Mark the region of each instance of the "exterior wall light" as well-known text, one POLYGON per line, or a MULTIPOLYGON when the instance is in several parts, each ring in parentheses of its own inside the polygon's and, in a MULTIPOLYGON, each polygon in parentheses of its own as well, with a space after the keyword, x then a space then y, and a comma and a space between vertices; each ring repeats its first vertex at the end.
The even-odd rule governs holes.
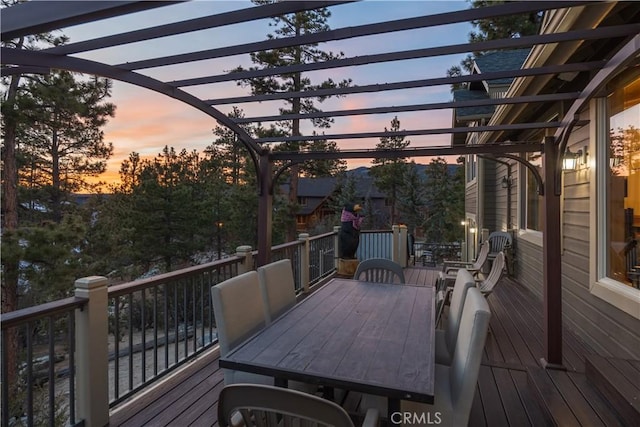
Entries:
POLYGON ((576 169, 577 168, 578 158, 578 153, 572 153, 567 147, 567 149, 563 157, 563 170, 566 171, 571 171, 576 169))
POLYGON ((579 150, 575 153, 572 153, 567 147, 567 149, 563 157, 563 170, 566 171, 576 170, 580 166, 586 166, 588 161, 588 155, 587 148, 585 145, 584 149, 579 150))
POLYGON ((501 185, 502 188, 509 189, 511 186, 511 180, 505 176, 505 177, 502 178, 501 185))

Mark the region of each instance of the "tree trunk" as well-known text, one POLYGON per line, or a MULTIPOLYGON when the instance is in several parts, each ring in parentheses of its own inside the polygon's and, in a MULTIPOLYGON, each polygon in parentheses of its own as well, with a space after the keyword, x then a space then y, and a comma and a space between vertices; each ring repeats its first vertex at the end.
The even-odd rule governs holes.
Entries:
MULTIPOLYGON (((12 76, 10 83, 5 104, 7 111, 3 111, 5 132, 4 143, 4 149, 2 153, 2 159, 4 170, 2 185, 2 203, 3 255, 2 295, 1 300, 2 313, 13 311, 18 308, 18 296, 17 292, 19 273, 19 257, 16 256, 18 239, 16 235, 18 229, 17 190, 18 176, 16 158, 16 132, 17 120, 14 108, 20 76, 12 76), (12 249, 3 245, 14 245, 12 249), (7 252, 14 256, 6 257, 7 252)), ((16 372, 18 348, 18 337, 16 328, 12 328, 7 331, 5 338, 7 363, 10 368, 6 380, 10 384, 14 384, 16 379, 16 372)))

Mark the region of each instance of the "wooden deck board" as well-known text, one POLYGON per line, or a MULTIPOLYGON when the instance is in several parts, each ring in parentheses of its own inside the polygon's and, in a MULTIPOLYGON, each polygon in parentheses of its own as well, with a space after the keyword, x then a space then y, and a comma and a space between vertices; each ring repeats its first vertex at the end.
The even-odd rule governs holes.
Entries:
MULTIPOLYGON (((544 372, 538 365, 542 350, 542 304, 523 286, 507 278, 487 299, 493 312, 469 424, 474 427, 497 426, 550 426, 554 424, 545 409, 539 406, 527 377, 527 369, 532 368, 544 372)), ((126 404, 121 405, 112 412, 110 426, 217 426, 217 400, 223 386, 222 371, 218 365, 218 349, 205 353, 167 380, 126 404)), ((586 379, 584 372, 584 354, 589 350, 566 329, 563 338, 569 372, 557 371, 547 376, 547 392, 566 403, 566 407, 552 407, 554 411, 574 425, 597 425, 614 426, 621 425, 615 413, 586 379)), ((437 276, 437 269, 411 267, 404 270, 407 283, 433 285, 437 276)), ((632 361, 622 369, 628 372, 639 367, 632 361)), ((352 409, 359 399, 352 401, 346 395, 352 409)))

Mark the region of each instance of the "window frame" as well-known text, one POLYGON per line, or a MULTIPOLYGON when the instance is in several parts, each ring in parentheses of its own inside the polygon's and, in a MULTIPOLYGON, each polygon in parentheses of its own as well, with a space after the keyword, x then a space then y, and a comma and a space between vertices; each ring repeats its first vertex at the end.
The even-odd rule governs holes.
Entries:
POLYGON ((608 256, 606 235, 607 225, 607 201, 606 192, 608 187, 607 176, 609 169, 608 161, 609 139, 608 97, 599 97, 590 102, 590 125, 589 151, 595 154, 595 167, 590 168, 590 253, 589 292, 635 318, 640 320, 640 290, 613 279, 607 276, 607 264, 608 256))

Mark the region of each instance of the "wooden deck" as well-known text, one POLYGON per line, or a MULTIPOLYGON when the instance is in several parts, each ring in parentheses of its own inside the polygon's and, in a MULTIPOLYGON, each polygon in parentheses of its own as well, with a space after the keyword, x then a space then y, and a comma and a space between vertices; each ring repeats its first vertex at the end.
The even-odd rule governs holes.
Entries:
MULTIPOLYGON (((566 371, 541 369, 539 361, 543 356, 542 303, 521 285, 505 277, 488 299, 492 313, 490 329, 479 375, 478 387, 471 414, 469 426, 625 426, 624 421, 585 376, 585 355, 594 352, 569 331, 565 329, 563 358, 566 371)), ((223 374, 218 365, 218 351, 212 350, 134 400, 112 411, 110 426, 217 426, 217 402, 219 393, 223 386, 223 374)), ((406 283, 432 284, 438 271, 416 267, 405 269, 406 283)), ((358 395, 350 394, 344 404, 350 410, 357 411, 359 402, 358 395)))

